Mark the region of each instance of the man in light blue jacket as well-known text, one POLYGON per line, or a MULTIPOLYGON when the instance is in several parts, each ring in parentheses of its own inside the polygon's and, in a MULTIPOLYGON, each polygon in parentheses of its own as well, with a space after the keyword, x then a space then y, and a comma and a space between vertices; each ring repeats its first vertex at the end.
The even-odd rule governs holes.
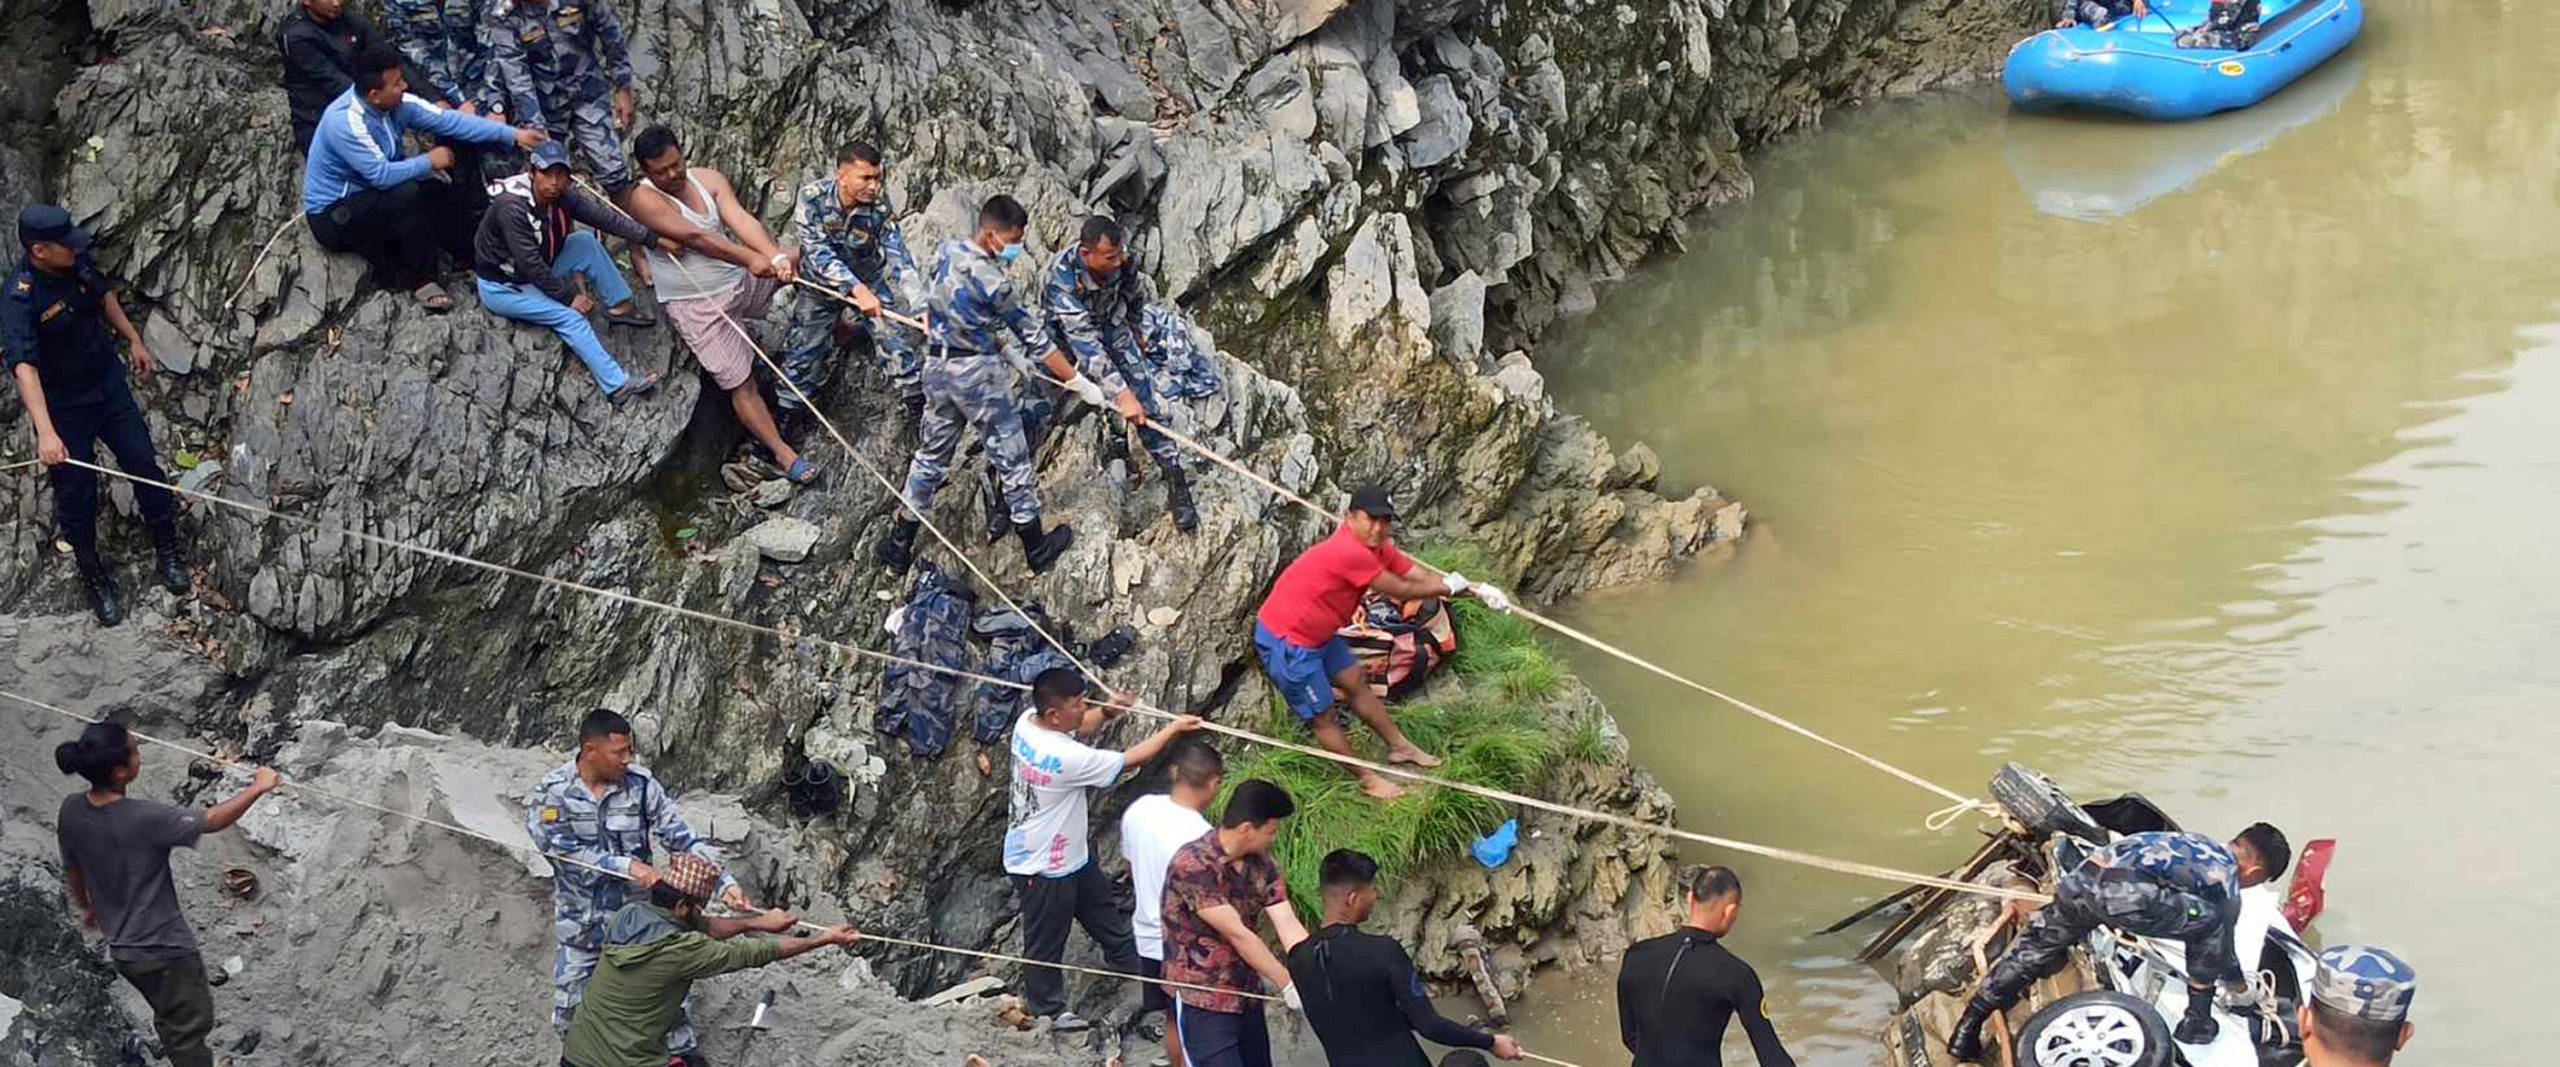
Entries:
POLYGON ((304 216, 316 240, 326 249, 360 254, 384 288, 409 289, 430 312, 450 309, 452 299, 437 282, 439 248, 450 250, 461 263, 471 262, 471 240, 486 197, 475 178, 449 174, 457 161, 452 149, 439 145, 420 155, 405 155, 404 135, 411 130, 456 142, 529 148, 548 139, 542 131, 516 128, 447 109, 409 94, 399 51, 379 46, 356 57, 355 83, 323 110, 306 161, 302 193, 304 216))

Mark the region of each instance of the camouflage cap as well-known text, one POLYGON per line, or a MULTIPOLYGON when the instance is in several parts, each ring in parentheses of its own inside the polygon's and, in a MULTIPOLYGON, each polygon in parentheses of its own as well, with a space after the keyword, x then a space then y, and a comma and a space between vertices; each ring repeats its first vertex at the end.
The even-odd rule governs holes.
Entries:
POLYGON ((724 873, 720 864, 692 853, 674 853, 660 872, 662 882, 677 892, 696 902, 707 902, 716 891, 724 873))
POLYGON ((2311 986, 2311 996, 2320 1005, 2345 1014, 2384 1023, 2404 1020, 2415 994, 2417 976, 2413 968, 2391 952, 2381 948, 2356 945, 2338 945, 2322 950, 2311 986))

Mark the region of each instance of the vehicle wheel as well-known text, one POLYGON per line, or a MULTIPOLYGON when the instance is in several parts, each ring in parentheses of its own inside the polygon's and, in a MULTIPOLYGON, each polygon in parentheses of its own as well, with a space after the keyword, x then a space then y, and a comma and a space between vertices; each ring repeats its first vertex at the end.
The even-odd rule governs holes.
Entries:
POLYGON ((2015 1051, 2021 1067, 2169 1067, 2176 1055, 2169 1025, 2152 1005, 2129 995, 2108 991, 2090 991, 2067 995, 2033 1015, 2020 1034, 2015 1051))
POLYGON ((2061 832, 2098 844, 2105 844, 2106 833, 2049 778, 2020 764, 2012 762, 2004 765, 1990 782, 1990 794, 2008 816, 2038 838, 2061 832))

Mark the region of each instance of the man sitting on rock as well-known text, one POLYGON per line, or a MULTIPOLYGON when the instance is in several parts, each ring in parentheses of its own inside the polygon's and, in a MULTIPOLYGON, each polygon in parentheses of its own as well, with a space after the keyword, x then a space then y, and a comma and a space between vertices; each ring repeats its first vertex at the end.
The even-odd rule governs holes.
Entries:
POLYGON ((633 327, 652 327, 656 321, 637 306, 630 286, 593 234, 576 230, 577 221, 636 243, 653 239, 649 229, 611 206, 586 196, 572 186, 568 153, 558 142, 545 142, 532 150, 530 168, 499 183, 477 230, 474 265, 479 295, 485 307, 502 317, 549 327, 584 362, 609 400, 616 403, 655 390, 661 379, 653 371, 633 380, 599 340, 587 316, 601 297, 609 323, 633 327), (594 295, 572 291, 563 274, 579 276, 594 295))
MULTIPOLYGON (((920 359, 911 328, 883 320, 883 311, 912 315, 921 308, 923 287, 919 271, 893 218, 896 209, 883 191, 884 169, 878 148, 860 140, 840 148, 832 175, 801 187, 792 226, 810 279, 851 299, 858 328, 866 334, 883 383, 901 399, 909 426, 919 421, 923 405, 920 359)), ((842 301, 803 290, 789 321, 783 370, 792 387, 776 392, 784 436, 794 441, 810 417, 802 398, 819 399, 832 377, 835 328, 848 309, 842 301)))
POLYGON ((547 140, 544 133, 450 111, 408 94, 401 53, 378 45, 356 58, 356 82, 323 110, 305 166, 301 199, 306 223, 323 248, 362 255, 383 287, 409 290, 427 310, 440 312, 451 308, 451 297, 436 281, 440 248, 467 262, 485 196, 476 176, 452 176, 458 156, 441 144, 418 156, 405 156, 404 136, 412 129, 467 143, 530 148, 547 140))
MULTIPOLYGON (((577 862, 554 862, 555 934, 553 1027, 567 1034, 590 978, 607 943, 607 926, 624 907, 633 888, 647 890, 659 884, 662 874, 652 863, 651 836, 676 854, 671 863, 685 856, 717 861, 708 841, 687 824, 672 798, 648 771, 632 764, 632 726, 622 715, 598 708, 581 720, 578 755, 546 775, 529 800, 526 827, 541 852, 577 862)), ((688 1055, 697 1043, 687 1010, 680 1000, 659 1025, 665 1039, 653 1067, 666 1064, 666 1046, 688 1055)), ((752 910, 744 890, 712 866, 718 896, 725 905, 739 911, 752 910)), ((592 1067, 623 1061, 597 1061, 592 1067)))
POLYGON ((1137 428, 1141 440, 1166 479, 1169 510, 1177 528, 1187 533, 1196 529, 1198 518, 1180 451, 1174 441, 1148 424, 1157 404, 1146 359, 1139 349, 1142 311, 1150 301, 1136 270, 1128 264, 1123 228, 1111 217, 1097 214, 1085 220, 1077 246, 1061 251, 1051 263, 1044 284, 1044 319, 1054 347, 1071 354, 1079 370, 1095 379, 1121 416, 1137 428))
POLYGON ((2022 934, 1985 975, 1949 1038, 1949 1055, 1960 1062, 1979 1062, 1984 1052, 1981 1030, 1990 1015, 2012 1005, 2034 981, 2057 972, 2069 961, 2069 954, 2103 924, 2137 936, 2182 940, 2187 974, 2187 1008, 2173 1035, 2182 1044, 2209 1044, 2220 1029, 2212 1014, 2219 982, 2224 1003, 2236 1009, 2253 1007, 2260 995, 2242 971, 2235 949, 2235 930, 2240 911, 2240 891, 2281 875, 2290 861, 2289 845, 2277 828, 2258 822, 2225 845, 2201 834, 2153 831, 2128 835, 2095 852, 2057 881, 2053 901, 2039 909, 2022 934))
MULTIPOLYGON (((1025 957, 1053 963, 1062 960, 1070 924, 1082 924, 1114 969, 1135 973, 1139 966, 1128 914, 1118 908, 1113 882, 1091 860, 1088 791, 1112 785, 1126 769, 1144 764, 1202 723, 1196 716, 1179 716, 1124 752, 1093 748, 1081 739, 1123 711, 1093 706, 1087 699, 1087 680, 1074 669, 1058 668, 1041 673, 1032 683, 1032 707, 1014 723, 1011 741, 1013 758, 1009 826, 1003 842, 1003 863, 1018 892, 1025 957)), ((1089 1024, 1066 1008, 1063 972, 1051 967, 1028 967, 1022 975, 1025 1007, 1036 1017, 1049 1017, 1057 1031, 1082 1030, 1089 1024)))
MULTIPOLYGON (((1356 491, 1339 528, 1330 536, 1307 549, 1283 571, 1257 613, 1253 640, 1270 680, 1297 719, 1308 724, 1320 747, 1339 754, 1352 755, 1343 715, 1334 709, 1338 692, 1348 697, 1353 712, 1386 742, 1389 761, 1427 768, 1442 762, 1412 743, 1395 723, 1338 630, 1352 622, 1364 592, 1371 590, 1401 600, 1473 594, 1495 610, 1508 610, 1509 602, 1500 588, 1474 583, 1453 571, 1437 579, 1413 575, 1416 564, 1393 544, 1390 532, 1397 513, 1385 488, 1371 484, 1356 491)), ((1402 788, 1367 768, 1353 767, 1365 793, 1386 801, 1402 796, 1402 788)))
POLYGON ((821 478, 820 469, 782 437, 755 377, 758 347, 741 319, 765 319, 778 289, 796 279, 800 253, 779 248, 757 217, 740 203, 728 179, 715 169, 689 167, 675 133, 663 124, 644 129, 633 145, 646 179, 626 201, 634 218, 672 243, 654 242, 646 246, 656 294, 669 319, 717 386, 728 393, 734 415, 790 482, 806 488, 821 478))
POLYGON ((661 1067, 699 1062, 690 1050, 671 1054, 666 1035, 671 1024, 683 1018, 692 983, 700 979, 766 965, 829 945, 850 946, 860 939, 857 929, 841 924, 816 935, 736 940, 744 933, 786 934, 799 924, 795 915, 775 909, 748 919, 712 918, 703 913, 717 886, 733 884, 718 864, 690 853, 673 856, 644 901, 625 905, 612 915, 602 936, 602 958, 565 1038, 560 1061, 563 1067, 661 1067))

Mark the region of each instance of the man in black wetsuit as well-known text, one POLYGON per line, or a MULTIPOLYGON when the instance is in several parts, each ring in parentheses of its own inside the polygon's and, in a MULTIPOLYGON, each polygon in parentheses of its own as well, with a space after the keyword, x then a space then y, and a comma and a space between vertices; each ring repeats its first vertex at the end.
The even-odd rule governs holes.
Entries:
POLYGON ((1323 859, 1319 868, 1324 927, 1289 950, 1284 961, 1331 1067, 1430 1067, 1414 1035, 1453 1047, 1490 1050, 1505 1061, 1521 1059, 1521 1047, 1512 1037, 1469 1029, 1441 1017, 1425 995, 1408 953, 1394 940, 1357 929, 1376 905, 1376 860, 1355 850, 1334 850, 1323 859))
POLYGON ((1753 1045, 1759 1067, 1794 1067, 1795 1061, 1783 1047, 1764 1007, 1762 986, 1754 970, 1719 943, 1734 924, 1741 904, 1741 885, 1735 872, 1719 865, 1693 869, 1685 878, 1686 925, 1670 934, 1640 942, 1626 951, 1618 979, 1618 1000, 1623 1042, 1633 1057, 1632 1067, 1698 1067, 1721 1064, 1720 1047, 1730 1020, 1738 1016, 1753 1045))

